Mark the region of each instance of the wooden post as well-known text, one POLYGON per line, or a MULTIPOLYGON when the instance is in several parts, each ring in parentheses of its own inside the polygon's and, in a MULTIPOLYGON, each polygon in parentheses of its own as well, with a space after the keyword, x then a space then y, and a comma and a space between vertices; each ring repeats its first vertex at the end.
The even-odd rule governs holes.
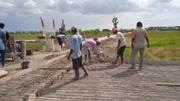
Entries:
POLYGON ((180 83, 156 83, 157 86, 163 86, 176 87, 180 87, 180 83))

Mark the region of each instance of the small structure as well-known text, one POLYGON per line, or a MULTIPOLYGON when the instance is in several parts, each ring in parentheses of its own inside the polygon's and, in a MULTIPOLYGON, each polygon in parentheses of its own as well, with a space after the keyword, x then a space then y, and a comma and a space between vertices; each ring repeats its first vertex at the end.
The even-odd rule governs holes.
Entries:
POLYGON ((109 29, 102 29, 102 32, 111 32, 111 30, 109 29))
POLYGON ((9 41, 8 39, 7 42, 7 46, 5 47, 7 47, 5 51, 6 56, 5 54, 6 57, 4 58, 9 58, 13 61, 16 60, 21 53, 21 47, 20 49, 21 46, 17 43, 16 43, 13 35, 10 35, 9 41), (18 52, 18 50, 19 50, 19 51, 18 52))
POLYGON ((64 20, 62 20, 62 23, 60 29, 59 27, 59 32, 56 32, 56 35, 52 37, 54 37, 53 39, 51 36, 51 39, 46 39, 46 44, 47 45, 43 46, 43 50, 46 51, 60 51, 61 49, 62 48, 58 46, 60 45, 55 45, 54 42, 55 38, 59 37, 58 36, 58 34, 66 34, 67 33, 66 30, 64 22, 64 20))

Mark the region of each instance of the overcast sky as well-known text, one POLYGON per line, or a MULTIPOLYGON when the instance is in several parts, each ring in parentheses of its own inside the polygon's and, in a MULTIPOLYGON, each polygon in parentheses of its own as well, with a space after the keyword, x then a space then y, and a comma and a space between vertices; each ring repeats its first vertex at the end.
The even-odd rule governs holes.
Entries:
POLYGON ((106 28, 110 29, 113 27, 112 20, 113 17, 116 16, 118 17, 118 28, 129 28, 127 29, 135 28, 137 22, 142 20, 144 27, 155 26, 180 26, 180 0, 0 0, 0 22, 2 22, 6 25, 4 29, 10 31, 38 31, 42 30, 40 20, 41 16, 44 20, 45 26, 47 31, 53 31, 52 24, 52 19, 54 19, 56 24, 56 28, 59 28, 61 25, 61 20, 64 19, 67 30, 72 26, 76 26, 82 30, 95 29, 97 28, 102 29, 106 28))

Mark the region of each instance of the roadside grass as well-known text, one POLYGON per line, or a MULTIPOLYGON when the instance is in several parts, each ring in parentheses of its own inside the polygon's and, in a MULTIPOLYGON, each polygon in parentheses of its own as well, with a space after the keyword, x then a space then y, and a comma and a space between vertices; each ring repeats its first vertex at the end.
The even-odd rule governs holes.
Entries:
POLYGON ((37 38, 37 36, 41 36, 41 34, 14 34, 13 33, 15 40, 36 40, 37 38))
MULTIPOLYGON (((145 51, 145 60, 149 60, 166 61, 172 61, 174 60, 179 61, 180 59, 180 31, 150 31, 148 32, 149 34, 150 48, 146 48, 145 51)), ((131 35, 130 35, 126 36, 126 37, 128 45, 125 51, 124 55, 126 58, 130 58, 130 57, 132 50, 130 45, 131 43, 131 35)), ((136 59, 139 59, 139 52, 136 57, 136 59)))
POLYGON ((45 42, 27 42, 26 45, 27 49, 30 49, 35 52, 36 51, 44 50, 43 49, 44 44, 45 46, 45 42))
MULTIPOLYGON (((41 34, 13 34, 16 41, 17 40, 36 40, 37 38, 37 36, 41 36, 41 34)), ((41 41, 37 42, 26 42, 26 47, 27 49, 31 49, 33 51, 38 51, 42 50, 44 45, 45 45, 45 42, 39 42, 41 41)))

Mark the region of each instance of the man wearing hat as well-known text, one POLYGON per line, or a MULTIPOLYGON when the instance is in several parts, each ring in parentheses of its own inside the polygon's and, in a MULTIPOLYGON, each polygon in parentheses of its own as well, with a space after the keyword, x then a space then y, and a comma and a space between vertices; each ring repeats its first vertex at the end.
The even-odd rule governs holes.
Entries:
POLYGON ((112 63, 115 64, 116 64, 119 58, 120 55, 121 58, 121 64, 125 63, 124 62, 123 54, 126 47, 126 43, 127 45, 126 40, 124 36, 121 32, 119 32, 117 28, 113 28, 112 30, 113 34, 116 34, 116 39, 118 40, 117 49, 117 55, 116 60, 112 63))
POLYGON ((71 56, 74 72, 75 70, 75 75, 74 80, 78 80, 79 78, 79 68, 82 68, 85 73, 84 76, 88 76, 88 74, 82 63, 82 55, 81 51, 82 45, 82 37, 81 35, 77 33, 77 29, 76 27, 72 27, 71 30, 71 31, 73 35, 70 40, 70 52, 67 58, 69 61, 71 56))

